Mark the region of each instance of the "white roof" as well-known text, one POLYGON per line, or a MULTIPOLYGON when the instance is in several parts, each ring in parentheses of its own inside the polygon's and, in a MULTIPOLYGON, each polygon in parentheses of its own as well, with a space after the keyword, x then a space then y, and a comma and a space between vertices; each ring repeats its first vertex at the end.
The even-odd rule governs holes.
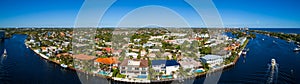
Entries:
POLYGON ((210 59, 222 59, 222 57, 218 55, 204 55, 206 56, 200 58, 205 59, 207 60, 210 59))

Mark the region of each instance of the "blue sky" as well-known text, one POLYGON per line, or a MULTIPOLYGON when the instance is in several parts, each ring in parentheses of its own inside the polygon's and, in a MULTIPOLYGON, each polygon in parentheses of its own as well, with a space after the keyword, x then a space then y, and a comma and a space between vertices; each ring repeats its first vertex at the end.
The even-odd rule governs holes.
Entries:
MULTIPOLYGON (((225 27, 251 27, 268 28, 272 27, 281 28, 300 28, 300 11, 298 6, 300 2, 299 0, 213 0, 214 3, 220 15, 225 27)), ((33 26, 37 27, 42 26, 73 26, 75 22, 78 13, 81 7, 85 0, 0 0, 0 27, 29 27, 33 26)), ((192 26, 203 26, 203 22, 201 21, 201 17, 195 11, 191 6, 182 0, 117 0, 108 10, 103 17, 101 21, 101 26, 112 26, 116 25, 121 18, 129 12, 135 9, 143 6, 152 5, 157 5, 166 7, 171 9, 185 18, 188 23, 192 26)), ((101 3, 98 4, 101 5, 101 3)))

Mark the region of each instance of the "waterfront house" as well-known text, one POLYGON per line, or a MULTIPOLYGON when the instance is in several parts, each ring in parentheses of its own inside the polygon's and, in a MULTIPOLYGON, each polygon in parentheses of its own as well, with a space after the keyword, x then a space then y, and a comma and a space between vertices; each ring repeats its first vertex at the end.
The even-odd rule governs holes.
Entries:
POLYGON ((123 60, 119 67, 120 71, 120 73, 126 75, 128 79, 129 78, 136 78, 147 79, 148 75, 148 60, 142 60, 144 59, 138 60, 124 59, 126 60, 123 60))
POLYGON ((200 58, 200 60, 204 63, 210 64, 209 65, 209 67, 212 67, 221 65, 223 63, 223 59, 222 56, 216 55, 205 55, 205 56, 200 58))
POLYGON ((45 47, 41 47, 41 52, 48 52, 48 49, 45 47))
POLYGON ((202 63, 191 58, 185 57, 180 60, 182 61, 179 61, 180 64, 183 69, 191 69, 195 68, 195 69, 199 68, 203 68, 202 64, 200 64, 202 63))
POLYGON ((175 60, 152 60, 151 64, 152 63, 151 67, 152 65, 152 69, 156 70, 155 71, 155 72, 159 72, 159 73, 161 72, 165 74, 166 75, 171 75, 172 73, 177 71, 178 69, 179 71, 180 64, 175 60))
POLYGON ((113 66, 118 66, 117 63, 118 65, 118 61, 116 57, 110 57, 106 58, 98 58, 95 60, 95 64, 98 65, 103 64, 113 66))

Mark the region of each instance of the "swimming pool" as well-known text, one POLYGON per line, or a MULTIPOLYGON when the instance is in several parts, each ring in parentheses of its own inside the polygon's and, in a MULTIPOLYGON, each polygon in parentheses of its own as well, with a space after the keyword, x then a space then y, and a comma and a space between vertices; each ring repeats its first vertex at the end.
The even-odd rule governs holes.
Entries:
POLYGON ((171 75, 166 75, 161 77, 163 78, 161 79, 166 79, 166 78, 170 79, 174 77, 171 75))
POLYGON ((137 78, 139 78, 143 79, 147 78, 147 75, 138 75, 137 78))
POLYGON ((201 69, 198 69, 193 72, 200 73, 205 72, 201 69))
POLYGON ((108 73, 104 71, 100 71, 97 73, 105 76, 109 75, 108 74, 108 73))

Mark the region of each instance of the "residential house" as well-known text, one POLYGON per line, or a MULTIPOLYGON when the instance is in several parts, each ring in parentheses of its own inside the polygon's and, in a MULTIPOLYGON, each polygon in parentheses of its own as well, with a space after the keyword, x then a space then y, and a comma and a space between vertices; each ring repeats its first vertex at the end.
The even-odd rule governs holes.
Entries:
POLYGON ((112 66, 117 67, 118 65, 118 61, 116 57, 110 57, 108 58, 97 58, 94 62, 95 65, 105 64, 106 65, 110 65, 110 69, 112 66))
POLYGON ((210 64, 209 65, 209 67, 212 67, 221 65, 223 63, 223 59, 222 56, 216 55, 205 55, 205 56, 200 58, 200 60, 204 63, 210 64))
POLYGON ((148 75, 148 60, 142 60, 144 59, 138 60, 124 59, 126 60, 123 60, 119 67, 121 75, 122 74, 127 75, 127 78, 136 78, 147 79, 148 75))
POLYGON ((155 72, 161 72, 165 74, 166 75, 170 75, 175 71, 179 70, 180 64, 175 60, 152 60, 152 66, 151 64, 152 68, 153 70, 154 68, 155 72))
POLYGON ((183 69, 191 69, 195 68, 195 69, 199 68, 203 68, 202 64, 200 64, 202 63, 191 58, 185 57, 180 60, 182 61, 179 61, 180 64, 183 69))
POLYGON ((136 53, 130 52, 132 53, 126 53, 127 58, 128 57, 132 56, 133 58, 137 58, 138 54, 136 53))

